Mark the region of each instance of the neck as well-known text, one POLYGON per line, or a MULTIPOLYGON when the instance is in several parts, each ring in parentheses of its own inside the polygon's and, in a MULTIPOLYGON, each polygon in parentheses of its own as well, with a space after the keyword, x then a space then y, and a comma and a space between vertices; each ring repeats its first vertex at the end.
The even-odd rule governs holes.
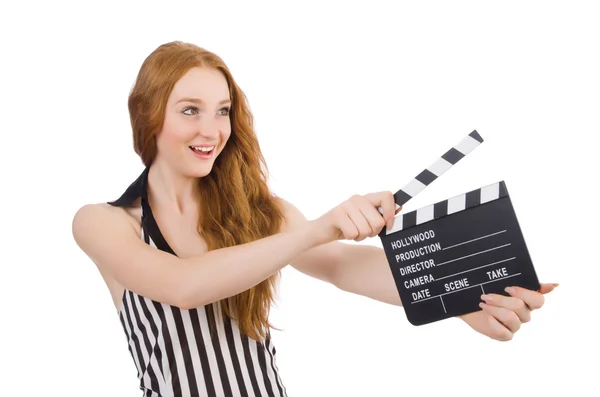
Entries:
POLYGON ((148 191, 149 199, 157 205, 171 212, 172 211, 178 214, 184 214, 193 212, 197 212, 197 207, 198 201, 195 192, 195 188, 196 178, 182 175, 161 162, 157 161, 150 166, 148 177, 148 191))

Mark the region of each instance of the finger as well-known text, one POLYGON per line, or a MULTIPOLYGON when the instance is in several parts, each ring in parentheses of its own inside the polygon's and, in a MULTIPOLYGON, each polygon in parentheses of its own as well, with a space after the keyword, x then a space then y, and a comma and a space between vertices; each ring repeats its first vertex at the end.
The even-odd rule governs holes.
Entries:
POLYGON ((345 204, 345 209, 349 218, 353 222, 355 226, 358 231, 358 236, 353 240, 357 241, 361 241, 372 234, 373 230, 367 220, 362 213, 359 208, 361 198, 358 196, 354 196, 345 204))
POLYGON ((385 221, 383 217, 375 208, 365 196, 354 195, 350 200, 352 204, 359 212, 351 212, 353 220, 358 217, 362 218, 357 225, 362 232, 367 233, 368 238, 378 235, 381 230, 385 225, 385 221), (365 227, 366 224, 369 228, 365 227))
POLYGON ((385 225, 386 223, 383 217, 371 204, 367 199, 363 199, 363 201, 359 208, 360 211, 365 218, 369 224, 372 230, 371 237, 378 235, 385 225))
POLYGON ((546 283, 544 284, 540 284, 540 290, 539 292, 543 294, 546 294, 552 291, 557 287, 560 285, 557 283, 549 283, 551 284, 546 283))
POLYGON ((344 239, 351 240, 357 239, 359 235, 359 231, 355 223, 351 219, 345 210, 341 216, 340 223, 339 227, 341 232, 344 239))
POLYGON ((345 203, 343 203, 336 208, 334 215, 340 235, 337 239, 342 239, 353 240, 358 236, 359 232, 356 226, 353 221, 349 217, 347 212, 345 203))
POLYGON ((382 192, 376 193, 371 193, 364 196, 374 207, 380 207, 381 212, 388 228, 392 227, 395 214, 395 203, 393 193, 386 191, 382 192))
POLYGON ((496 340, 503 341, 510 341, 513 337, 513 333, 496 319, 493 314, 489 313, 486 309, 482 307, 485 317, 489 327, 483 331, 479 331, 496 340))
POLYGON ((507 297, 502 295, 496 294, 488 294, 480 296, 485 302, 489 305, 500 307, 507 309, 516 313, 521 323, 528 323, 531 319, 531 309, 526 305, 524 301, 518 298, 512 297, 507 297))
POLYGON ((536 291, 530 290, 520 287, 508 287, 504 289, 508 294, 514 297, 521 299, 527 306, 533 310, 538 309, 542 307, 545 301, 544 295, 541 293, 536 291))
POLYGON ((478 305, 484 310, 491 315, 503 325, 513 334, 517 332, 520 329, 521 323, 516 313, 504 308, 491 305, 482 302, 478 305))
MULTIPOLYGON (((391 220, 387 221, 386 219, 386 226, 388 229, 392 229, 395 220, 395 216, 402 211, 403 207, 401 206, 397 206, 399 207, 395 210, 394 215, 391 220)), ((378 207, 378 212, 383 215, 383 211, 381 207, 378 207)))

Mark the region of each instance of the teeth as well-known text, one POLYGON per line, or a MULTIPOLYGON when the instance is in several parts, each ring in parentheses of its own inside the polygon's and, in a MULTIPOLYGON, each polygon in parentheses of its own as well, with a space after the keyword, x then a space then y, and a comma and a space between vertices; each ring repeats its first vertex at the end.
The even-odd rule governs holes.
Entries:
POLYGON ((194 150, 204 152, 209 152, 214 149, 214 146, 210 146, 212 147, 192 147, 194 150))

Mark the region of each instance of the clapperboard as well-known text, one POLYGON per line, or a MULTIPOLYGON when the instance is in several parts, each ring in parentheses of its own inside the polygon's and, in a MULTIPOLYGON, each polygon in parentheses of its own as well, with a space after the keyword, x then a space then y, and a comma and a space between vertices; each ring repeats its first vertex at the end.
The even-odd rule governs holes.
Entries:
MULTIPOLYGON (((480 310, 479 304, 483 293, 494 293, 508 295, 503 289, 508 286, 519 286, 538 291, 540 286, 505 183, 500 181, 413 211, 396 215, 392 228, 384 228, 379 235, 408 319, 414 325, 421 325, 480 310)), ((398 209, 481 144, 484 140, 477 131, 473 131, 402 188, 393 195, 398 209)))

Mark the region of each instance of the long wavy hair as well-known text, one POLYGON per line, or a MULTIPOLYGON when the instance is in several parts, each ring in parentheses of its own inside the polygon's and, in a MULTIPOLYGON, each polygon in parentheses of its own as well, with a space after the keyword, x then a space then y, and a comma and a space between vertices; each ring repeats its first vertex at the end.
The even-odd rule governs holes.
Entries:
MULTIPOLYGON (((150 166, 157 153, 156 137, 163 125, 167 100, 176 82, 192 67, 210 67, 219 70, 226 77, 232 103, 230 113, 232 131, 229 139, 208 175, 197 180, 196 188, 199 201, 198 231, 205 241, 209 250, 228 247, 253 241, 279 232, 283 219, 282 211, 267 185, 268 170, 253 127, 253 118, 244 93, 238 86, 224 61, 215 54, 190 43, 175 41, 158 46, 144 61, 128 99, 128 104, 135 152, 139 155, 145 166, 150 166)), ((249 289, 220 302, 224 314, 237 321, 242 333, 257 340, 265 339, 273 327, 268 318, 271 305, 274 301, 275 287, 280 271, 268 279, 249 289)), ((207 306, 212 312, 212 305, 207 306)))

